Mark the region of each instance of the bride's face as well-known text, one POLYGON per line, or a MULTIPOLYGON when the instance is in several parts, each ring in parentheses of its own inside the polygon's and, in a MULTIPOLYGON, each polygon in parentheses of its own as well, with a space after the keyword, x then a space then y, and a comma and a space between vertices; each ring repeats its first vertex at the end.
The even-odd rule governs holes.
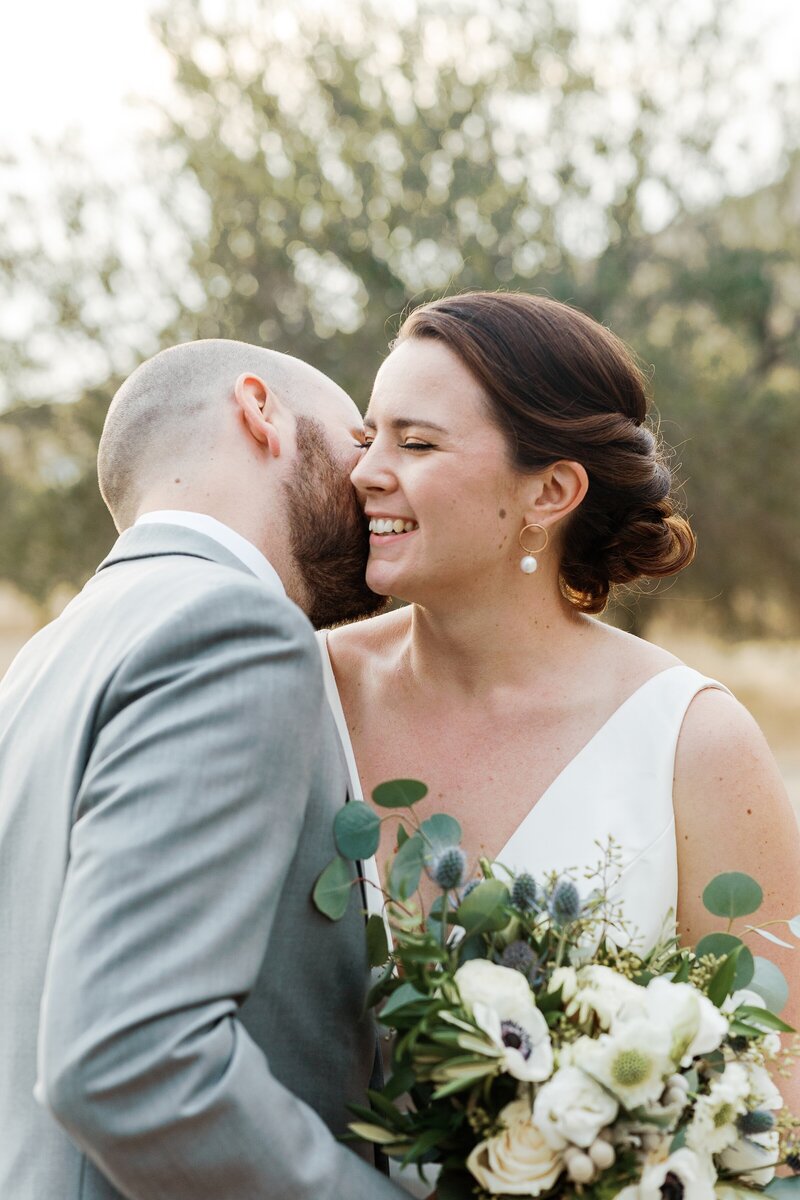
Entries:
POLYGON ((523 523, 520 493, 526 479, 511 466, 505 437, 489 416, 483 390, 454 353, 435 340, 408 339, 393 351, 378 372, 364 424, 367 446, 351 477, 371 524, 367 584, 376 593, 424 603, 439 594, 471 590, 504 573, 519 559, 518 535, 523 523), (395 528, 386 534, 382 529, 391 519, 395 528))

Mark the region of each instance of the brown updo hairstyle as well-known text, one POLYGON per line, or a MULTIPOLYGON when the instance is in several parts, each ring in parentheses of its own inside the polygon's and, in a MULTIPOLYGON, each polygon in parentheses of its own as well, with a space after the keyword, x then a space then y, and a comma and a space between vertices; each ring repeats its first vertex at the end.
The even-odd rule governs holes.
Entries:
POLYGON ((672 475, 653 433, 644 424, 648 407, 644 376, 626 347, 613 333, 583 313, 562 303, 530 294, 476 292, 439 300, 416 309, 403 323, 396 342, 425 337, 441 341, 460 358, 486 392, 491 416, 507 436, 513 466, 531 473, 564 459, 583 464, 590 480, 586 498, 565 523, 559 576, 563 595, 583 612, 598 613, 605 609, 611 585, 674 574, 689 564, 694 556, 695 538, 687 521, 677 513, 671 492, 672 475))

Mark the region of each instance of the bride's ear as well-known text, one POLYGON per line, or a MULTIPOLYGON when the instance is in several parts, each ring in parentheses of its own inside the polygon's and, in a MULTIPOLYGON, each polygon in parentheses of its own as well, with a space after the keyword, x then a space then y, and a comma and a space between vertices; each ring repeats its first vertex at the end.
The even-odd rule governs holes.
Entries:
POLYGON ((240 411, 240 415, 249 434, 275 458, 279 457, 281 451, 279 434, 274 421, 277 400, 261 377, 253 374, 241 374, 234 385, 234 399, 240 411))
POLYGON ((543 523, 549 526, 563 519, 581 503, 587 493, 589 484, 588 475, 582 464, 569 460, 562 460, 537 473, 526 498, 525 523, 543 523))

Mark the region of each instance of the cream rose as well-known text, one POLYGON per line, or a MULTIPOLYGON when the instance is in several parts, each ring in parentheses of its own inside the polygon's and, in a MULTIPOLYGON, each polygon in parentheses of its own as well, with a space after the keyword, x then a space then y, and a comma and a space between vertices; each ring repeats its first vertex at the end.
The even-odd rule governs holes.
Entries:
POLYGON ((534 1197, 553 1186, 563 1169, 563 1160, 546 1142, 537 1126, 533 1122, 530 1104, 526 1099, 520 1099, 512 1102, 501 1111, 500 1118, 505 1126, 503 1132, 481 1143, 474 1148, 467 1161, 468 1170, 488 1193, 534 1197))

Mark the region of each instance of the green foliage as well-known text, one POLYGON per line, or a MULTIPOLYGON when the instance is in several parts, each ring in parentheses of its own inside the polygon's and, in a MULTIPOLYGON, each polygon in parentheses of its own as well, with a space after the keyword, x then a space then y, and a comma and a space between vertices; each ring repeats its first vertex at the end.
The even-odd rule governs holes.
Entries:
POLYGON ((389 890, 392 897, 400 901, 404 901, 415 892, 418 887, 426 855, 426 845, 418 833, 407 839, 392 859, 389 876, 389 890))
POLYGON ((317 909, 332 920, 339 920, 344 914, 349 903, 350 889, 353 883, 351 867, 346 860, 338 856, 331 861, 318 878, 313 891, 313 899, 317 909))
POLYGON ((739 951, 736 961, 736 968, 733 980, 733 989, 738 990, 747 987, 752 979, 754 971, 754 959, 750 950, 740 939, 732 934, 717 932, 703 937, 694 949, 698 959, 708 954, 720 958, 725 957, 739 947, 739 951))
POLYGON ((750 914, 759 908, 763 899, 763 891, 756 881, 746 874, 738 872, 728 872, 716 876, 706 887, 703 893, 703 902, 708 911, 716 915, 732 919, 750 914))
POLYGON ((388 808, 409 807, 416 803, 427 795, 427 786, 415 780, 398 779, 382 783, 375 788, 372 794, 373 802, 380 807, 388 808))
POLYGON ((341 855, 352 860, 366 859, 374 855, 378 847, 380 835, 380 819, 368 805, 362 801, 350 801, 337 812, 334 822, 334 836, 337 848, 341 855))
POLYGON ((749 987, 763 999, 769 1010, 779 1015, 788 1001, 789 993, 788 983, 781 970, 770 960, 756 955, 754 975, 749 987))
POLYGON ((457 924, 463 928, 466 936, 470 936, 503 929, 509 922, 510 893, 505 884, 498 880, 490 879, 479 884, 466 898, 457 909, 455 918, 457 924))
POLYGON ((369 916, 366 927, 368 959, 370 968, 382 967, 387 961, 389 956, 389 949, 385 924, 381 916, 373 913, 369 916))
MULTIPOLYGON (((700 9, 684 0, 660 9, 624 0, 607 33, 585 36, 568 5, 510 0, 454 6, 420 0, 413 15, 366 0, 304 9, 263 0, 223 19, 198 0, 171 0, 157 19, 158 36, 175 63, 175 86, 159 135, 143 147, 142 176, 151 215, 126 210, 127 196, 96 177, 74 151, 48 151, 52 203, 46 222, 18 187, 9 187, 0 225, 0 298, 21 294, 33 314, 27 337, 0 337, 7 412, 0 416, 0 576, 43 603, 56 585, 80 586, 114 537, 96 490, 93 459, 98 423, 119 379, 157 347, 196 337, 235 337, 289 351, 325 370, 365 405, 373 373, 407 308, 444 291, 504 287, 544 292, 584 308, 632 343, 653 378, 662 431, 679 449, 688 505, 701 542, 697 563, 668 590, 670 602, 693 615, 709 610, 742 631, 797 628, 795 597, 800 581, 800 494, 794 485, 800 412, 800 344, 796 300, 800 231, 793 208, 800 164, 789 110, 777 86, 769 109, 787 173, 751 196, 736 197, 719 146, 731 141, 749 73, 736 67, 758 58, 757 46, 739 43, 724 0, 700 9), (17 431, 23 424, 36 461, 16 470, 17 431), (68 412, 97 426, 88 446, 76 436, 68 412), (71 482, 52 473, 60 455, 70 462, 71 482), (80 398, 64 406, 63 373, 70 366, 68 395, 80 398), (642 71, 658 45, 659 72, 642 71), (609 85, 608 62, 623 64, 609 85)), ((617 613, 639 627, 655 606, 632 592, 617 613)))

